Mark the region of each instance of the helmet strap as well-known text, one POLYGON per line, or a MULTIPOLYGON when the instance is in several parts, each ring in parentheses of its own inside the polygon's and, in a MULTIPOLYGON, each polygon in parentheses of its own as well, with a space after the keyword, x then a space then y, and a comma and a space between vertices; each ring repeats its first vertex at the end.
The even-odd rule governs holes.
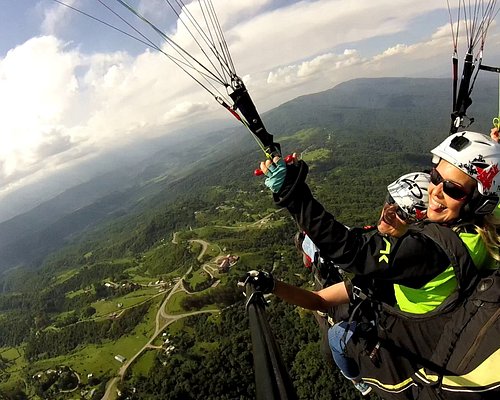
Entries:
POLYGON ((472 193, 467 202, 462 208, 460 215, 461 220, 471 220, 478 216, 492 214, 498 204, 499 200, 498 196, 492 195, 487 196, 480 194, 476 186, 472 193))

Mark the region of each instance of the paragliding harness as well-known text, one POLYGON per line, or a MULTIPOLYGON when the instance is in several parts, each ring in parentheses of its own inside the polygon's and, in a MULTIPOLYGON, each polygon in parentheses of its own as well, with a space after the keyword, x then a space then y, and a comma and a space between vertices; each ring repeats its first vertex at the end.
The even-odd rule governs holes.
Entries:
MULTIPOLYGON (((352 338, 346 345, 346 354, 357 362, 364 381, 372 385, 384 398, 405 399, 468 399, 484 398, 485 394, 498 398, 500 391, 500 375, 491 369, 495 362, 499 365, 500 355, 498 339, 500 331, 499 309, 500 295, 500 275, 497 270, 480 280, 476 269, 465 246, 457 234, 450 229, 433 223, 421 223, 409 228, 434 240, 447 254, 454 269, 458 287, 438 308, 425 314, 410 314, 377 300, 359 288, 354 288, 353 293, 362 303, 369 302, 376 315, 376 322, 371 330, 356 330, 352 338)), ((363 319, 363 315, 351 315, 352 319, 363 319)))
POLYGON ((421 399, 434 399, 438 398, 451 399, 500 399, 500 375, 497 370, 500 363, 500 347, 499 343, 500 327, 500 270, 495 270, 480 280, 474 292, 454 312, 450 321, 440 336, 430 361, 435 364, 441 366, 441 370, 422 367, 414 374, 413 379, 417 384, 421 385, 421 399))

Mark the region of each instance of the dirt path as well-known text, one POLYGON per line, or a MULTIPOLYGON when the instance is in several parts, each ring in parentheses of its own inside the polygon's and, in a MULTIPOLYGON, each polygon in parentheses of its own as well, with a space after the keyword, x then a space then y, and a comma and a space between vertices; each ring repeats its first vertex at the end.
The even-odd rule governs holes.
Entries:
MULTIPOLYGON (((179 280, 173 287, 160 306, 156 315, 155 326, 155 331, 146 344, 134 355, 124 363, 118 372, 118 375, 111 379, 106 386, 106 391, 101 400, 115 400, 117 397, 116 389, 117 385, 123 378, 130 365, 148 348, 157 348, 159 347, 152 344, 157 337, 162 332, 172 323, 182 318, 204 313, 220 313, 221 311, 217 309, 204 310, 172 315, 166 313, 166 306, 168 302, 175 293, 185 290, 182 284, 183 279, 192 272, 192 266, 179 280)), ((197 258, 200 262, 201 261, 210 244, 204 240, 194 239, 190 241, 201 244, 202 248, 197 258)), ((176 234, 175 232, 171 242, 176 243, 176 234)))
POLYGON ((193 239, 189 241, 191 242, 195 242, 201 244, 202 248, 202 249, 200 252, 200 253, 197 258, 198 261, 202 261, 203 257, 207 250, 209 245, 210 245, 209 243, 203 240, 199 239, 193 239))
POLYGON ((172 243, 174 244, 178 244, 177 238, 178 232, 174 232, 173 234, 172 243))

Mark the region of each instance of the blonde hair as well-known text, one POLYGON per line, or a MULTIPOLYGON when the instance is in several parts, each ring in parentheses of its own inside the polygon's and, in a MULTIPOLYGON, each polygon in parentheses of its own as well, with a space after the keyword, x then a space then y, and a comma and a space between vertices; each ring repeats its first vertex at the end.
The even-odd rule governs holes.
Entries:
POLYGON ((495 259, 498 263, 500 260, 500 256, 499 252, 500 244, 500 215, 494 213, 484 217, 482 226, 474 225, 476 232, 479 233, 482 239, 485 244, 488 251, 494 260, 495 259))
POLYGON ((498 264, 500 261, 500 255, 499 251, 500 245, 500 212, 495 212, 492 214, 484 216, 478 220, 467 223, 462 223, 452 228, 458 233, 469 230, 472 228, 479 234, 489 254, 498 264))

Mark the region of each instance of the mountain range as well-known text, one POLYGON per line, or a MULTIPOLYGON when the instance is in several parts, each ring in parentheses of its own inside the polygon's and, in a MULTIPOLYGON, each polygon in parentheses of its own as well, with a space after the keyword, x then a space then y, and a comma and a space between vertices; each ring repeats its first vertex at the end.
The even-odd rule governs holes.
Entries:
MULTIPOLYGON (((155 139, 143 144, 141 148, 126 157, 127 149, 123 148, 107 156, 106 164, 115 167, 82 183, 65 190, 28 211, 0 223, 0 271, 19 266, 37 267, 48 254, 59 249, 80 234, 106 222, 138 215, 172 201, 182 195, 196 195, 196 189, 206 185, 228 184, 243 179, 252 179, 251 168, 262 158, 251 136, 241 126, 213 130, 197 127, 196 132, 184 132, 155 139), (228 164, 232 165, 221 183, 219 174, 210 174, 228 164)), ((324 128, 352 140, 367 141, 381 133, 405 142, 410 148, 413 143, 429 143, 429 148, 447 135, 450 126, 451 86, 448 79, 402 78, 381 78, 377 79, 358 79, 346 82, 324 92, 299 97, 263 114, 263 121, 278 142, 301 130, 312 128, 324 128)), ((497 112, 498 86, 496 77, 487 76, 477 81, 474 90, 474 102, 468 112, 476 118, 472 130, 488 132, 491 119, 497 112)))

